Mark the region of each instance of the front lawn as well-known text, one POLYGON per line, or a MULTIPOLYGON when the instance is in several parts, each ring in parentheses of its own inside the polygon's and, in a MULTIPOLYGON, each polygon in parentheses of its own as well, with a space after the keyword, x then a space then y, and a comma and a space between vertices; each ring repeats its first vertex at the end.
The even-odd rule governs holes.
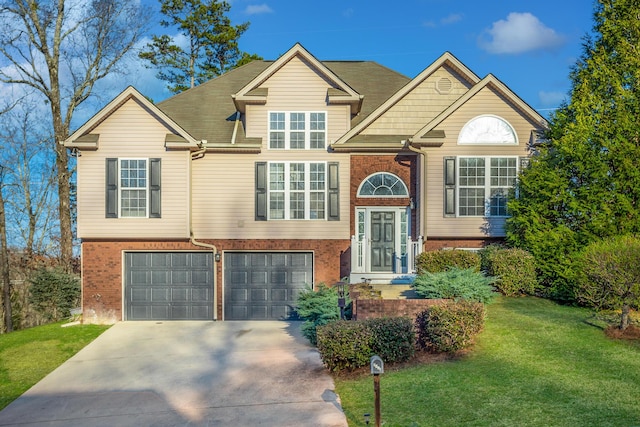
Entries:
POLYGON ((0 335, 0 410, 5 407, 36 383, 72 356, 106 330, 109 326, 87 325, 79 325, 62 328, 60 323, 35 327, 6 334, 0 335))
MULTIPOLYGON (((602 329, 592 325, 592 311, 585 309, 561 306, 546 300, 534 298, 501 298, 487 306, 487 319, 485 328, 472 351, 457 360, 439 362, 398 370, 389 369, 381 377, 381 397, 382 419, 385 426, 538 426, 542 427, 557 426, 640 426, 640 343, 636 341, 615 341, 606 337, 602 329)), ((336 378, 336 390, 339 395, 350 426, 364 426, 363 413, 374 413, 372 376, 356 378, 336 378)))

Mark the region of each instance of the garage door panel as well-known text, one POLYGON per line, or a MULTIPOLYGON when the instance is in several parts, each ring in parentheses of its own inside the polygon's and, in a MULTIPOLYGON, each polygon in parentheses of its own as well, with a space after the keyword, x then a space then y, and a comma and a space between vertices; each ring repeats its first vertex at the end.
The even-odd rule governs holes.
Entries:
POLYGON ((291 307, 287 305, 272 305, 271 308, 271 316, 275 318, 285 318, 283 319, 289 318, 292 311, 291 307))
POLYGON ((251 301, 255 302, 259 301, 262 302, 267 301, 267 289, 252 289, 251 292, 251 301))
POLYGON ((211 275, 209 271, 204 271, 194 270, 191 274, 191 283, 194 285, 203 285, 205 286, 212 282, 211 277, 211 275))
POLYGON ((127 320, 212 320, 214 315, 213 268, 213 255, 209 252, 143 253, 133 252, 125 254, 125 310, 127 320))
POLYGON ((293 306, 300 292, 312 284, 313 264, 313 254, 309 252, 300 253, 276 252, 245 253, 240 252, 224 252, 224 306, 225 320, 274 320, 290 318, 294 313, 293 306), (249 282, 245 281, 246 277, 250 278, 249 282))
POLYGON ((200 302, 207 302, 212 300, 212 297, 211 292, 209 289, 201 288, 195 288, 191 290, 191 301, 195 303, 200 302))
POLYGON ((264 267, 268 266, 268 259, 267 254, 259 253, 252 253, 248 255, 250 259, 250 261, 249 265, 252 267, 264 267))
POLYGON ((291 278, 292 282, 297 283, 304 283, 310 285, 311 285, 312 281, 311 275, 310 275, 308 271, 292 271, 291 274, 291 278))
POLYGON ((249 301, 248 297, 249 291, 248 289, 232 289, 230 293, 230 301, 233 302, 247 302, 249 301))
POLYGON ((252 271, 250 272, 251 278, 251 282, 249 282, 253 285, 266 285, 267 283, 267 271, 252 271))
POLYGON ((231 304, 226 307, 226 312, 229 319, 249 319, 248 306, 246 305, 235 305, 231 304))
POLYGON ((150 299, 152 303, 161 302, 170 302, 171 298, 170 294, 169 289, 165 288, 161 288, 153 287, 149 289, 150 291, 151 297, 150 299))
POLYGON ((287 283, 287 275, 286 271, 271 271, 270 283, 274 284, 278 284, 287 283))
POLYGON ((269 314, 268 307, 265 305, 252 305, 250 308, 250 320, 265 320, 269 319, 269 314))

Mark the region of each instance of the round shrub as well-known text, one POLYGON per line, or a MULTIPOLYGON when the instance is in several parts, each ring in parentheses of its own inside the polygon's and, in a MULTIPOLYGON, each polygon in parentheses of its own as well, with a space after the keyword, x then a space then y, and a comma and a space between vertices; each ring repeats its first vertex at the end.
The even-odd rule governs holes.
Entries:
POLYGON ((494 291, 492 284, 494 281, 494 277, 488 277, 472 268, 464 269, 455 267, 443 272, 431 273, 427 272, 421 275, 417 276, 414 282, 411 286, 419 296, 429 299, 462 299, 481 302, 485 303, 490 301, 497 295, 494 291))
POLYGON ((380 356, 385 363, 403 362, 413 358, 415 351, 415 333, 413 323, 411 319, 407 317, 391 317, 389 318, 374 318, 364 320, 365 326, 371 331, 373 340, 371 345, 374 354, 380 356))
POLYGON ((417 344, 419 348, 436 353, 444 352, 453 353, 469 347, 473 342, 476 335, 483 329, 485 316, 484 305, 478 302, 464 301, 446 301, 441 304, 435 305, 420 313, 416 318, 417 344))
POLYGON ((317 346, 323 362, 328 369, 332 371, 349 370, 365 366, 369 363, 369 358, 374 354, 372 349, 373 339, 372 331, 364 322, 354 321, 337 321, 322 325, 317 327, 317 346))
POLYGON ((453 267, 464 269, 472 268, 479 272, 481 264, 480 254, 474 251, 462 250, 439 250, 437 251, 429 251, 419 254, 416 259, 416 266, 418 274, 423 274, 427 272, 435 273, 448 270, 453 267))
POLYGON ((535 258, 528 252, 522 249, 516 248, 492 248, 483 253, 484 267, 487 274, 496 278, 494 285, 503 294, 507 296, 515 296, 525 294, 530 295, 534 295, 538 285, 537 280, 535 258))

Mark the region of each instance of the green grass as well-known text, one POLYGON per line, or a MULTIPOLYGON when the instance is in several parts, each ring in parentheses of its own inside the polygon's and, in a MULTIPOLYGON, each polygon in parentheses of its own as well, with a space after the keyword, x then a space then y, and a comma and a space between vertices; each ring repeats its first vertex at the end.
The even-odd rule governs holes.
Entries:
POLYGON ((0 409, 5 407, 53 370, 80 350, 108 328, 108 326, 88 325, 80 325, 63 328, 61 322, 0 335, 0 409))
MULTIPOLYGON (((487 323, 473 350, 458 360, 435 363, 387 372, 381 376, 381 402, 382 420, 385 426, 545 426, 598 426, 640 426, 640 344, 636 341, 616 341, 608 339, 601 329, 590 324, 593 312, 580 308, 560 306, 546 300, 534 298, 502 298, 487 306, 487 323)), ((336 387, 350 426, 363 426, 363 413, 373 414, 373 381, 371 375, 357 379, 336 378, 336 387)))

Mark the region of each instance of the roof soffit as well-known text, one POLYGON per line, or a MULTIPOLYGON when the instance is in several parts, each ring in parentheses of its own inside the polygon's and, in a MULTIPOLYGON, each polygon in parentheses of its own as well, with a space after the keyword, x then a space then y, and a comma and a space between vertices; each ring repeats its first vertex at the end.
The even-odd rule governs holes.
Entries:
POLYGON ((260 86, 294 58, 298 57, 307 63, 336 87, 328 89, 327 96, 330 104, 350 104, 352 114, 359 112, 364 97, 358 93, 333 72, 311 54, 301 44, 297 43, 284 54, 232 96, 235 104, 238 111, 244 112, 246 104, 265 104, 267 99, 268 94, 265 88, 260 88, 260 86))

